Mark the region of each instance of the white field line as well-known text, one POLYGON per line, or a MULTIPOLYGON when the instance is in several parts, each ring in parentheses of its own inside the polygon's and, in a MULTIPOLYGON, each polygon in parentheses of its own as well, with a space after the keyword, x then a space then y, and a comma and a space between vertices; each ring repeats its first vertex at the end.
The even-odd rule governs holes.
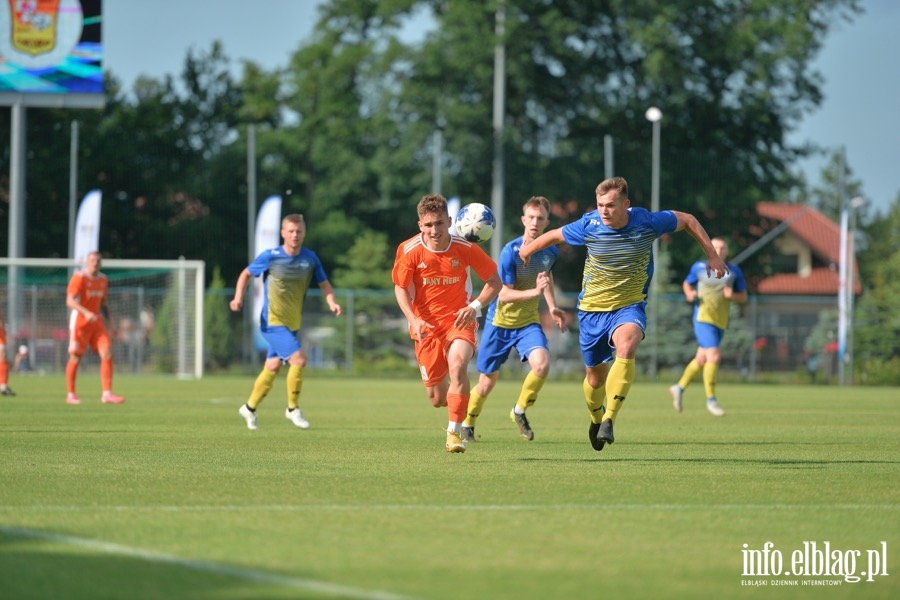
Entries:
MULTIPOLYGON (((254 505, 252 510, 277 512, 290 511, 499 511, 555 511, 569 509, 579 510, 597 508, 596 504, 591 503, 581 504, 526 505, 412 505, 400 504, 346 505, 254 505)), ((619 511, 677 511, 758 510, 762 511, 821 510, 853 511, 860 510, 900 510, 900 504, 730 504, 662 504, 632 504, 602 505, 606 509, 613 509, 619 511)), ((79 512, 102 511, 216 512, 245 511, 248 507, 244 505, 41 505, 16 506, 0 505, 0 512, 79 512)))
POLYGON ((190 560, 171 555, 96 540, 0 525, 0 532, 11 536, 45 540, 77 546, 104 553, 135 558, 153 563, 169 564, 193 570, 228 576, 256 582, 306 590, 343 598, 353 598, 361 600, 412 600, 411 598, 377 590, 365 590, 308 579, 291 577, 207 562, 190 560))

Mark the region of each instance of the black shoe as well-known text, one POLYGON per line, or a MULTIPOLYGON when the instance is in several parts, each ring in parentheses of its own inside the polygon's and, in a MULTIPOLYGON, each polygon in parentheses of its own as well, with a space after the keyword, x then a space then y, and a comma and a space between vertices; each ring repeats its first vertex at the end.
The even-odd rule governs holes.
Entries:
POLYGON ((613 432, 613 423, 611 419, 607 419, 600 424, 597 434, 597 439, 602 443, 607 443, 611 444, 614 443, 615 439, 613 432))
POLYGON ((591 422, 589 429, 589 439, 594 450, 598 451, 602 451, 604 447, 605 442, 598 439, 597 436, 600 428, 600 424, 591 422))
POLYGON ((525 414, 517 414, 513 408, 510 413, 510 420, 517 425, 521 437, 526 440, 533 440, 534 436, 534 433, 530 426, 525 414))
POLYGON ((11 388, 7 387, 0 391, 0 395, 7 396, 16 396, 15 392, 11 389, 11 388))
POLYGON ((461 428, 460 434, 462 441, 467 443, 476 441, 475 436, 475 427, 468 427, 463 425, 461 428))

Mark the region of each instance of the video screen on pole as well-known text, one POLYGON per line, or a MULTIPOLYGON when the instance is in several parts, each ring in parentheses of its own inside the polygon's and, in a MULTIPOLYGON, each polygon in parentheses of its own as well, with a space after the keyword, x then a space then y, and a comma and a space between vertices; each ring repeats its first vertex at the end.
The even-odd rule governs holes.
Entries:
POLYGON ((101 0, 0 0, 0 93, 41 94, 103 94, 103 85, 101 23, 101 0))

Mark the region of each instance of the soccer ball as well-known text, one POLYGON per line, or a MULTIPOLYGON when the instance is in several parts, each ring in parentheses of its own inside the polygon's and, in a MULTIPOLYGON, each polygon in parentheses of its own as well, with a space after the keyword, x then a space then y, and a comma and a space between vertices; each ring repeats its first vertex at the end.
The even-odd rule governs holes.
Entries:
POLYGON ((488 241, 493 234, 496 226, 496 219, 491 209, 486 205, 479 203, 471 203, 462 207, 458 213, 455 220, 455 226, 457 234, 469 241, 477 243, 482 243, 488 241))

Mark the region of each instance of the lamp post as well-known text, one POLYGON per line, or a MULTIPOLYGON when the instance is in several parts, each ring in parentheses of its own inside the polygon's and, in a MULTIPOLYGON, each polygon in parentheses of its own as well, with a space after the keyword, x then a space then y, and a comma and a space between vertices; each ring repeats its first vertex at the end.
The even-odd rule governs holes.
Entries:
MULTIPOLYGON (((659 212, 660 146, 660 128, 663 115, 659 108, 652 106, 645 111, 645 118, 652 123, 652 162, 651 185, 651 212, 659 212)), ((651 339, 651 354, 650 375, 656 379, 658 372, 658 321, 659 307, 657 277, 654 276, 651 282, 652 297, 649 303, 648 327, 651 339)), ((657 263, 659 244, 658 240, 654 240, 652 250, 652 256, 654 267, 657 263)))
POLYGON ((432 164, 432 194, 442 194, 442 165, 443 133, 445 126, 445 122, 443 118, 439 118, 436 123, 435 129, 432 137, 433 141, 432 164))

